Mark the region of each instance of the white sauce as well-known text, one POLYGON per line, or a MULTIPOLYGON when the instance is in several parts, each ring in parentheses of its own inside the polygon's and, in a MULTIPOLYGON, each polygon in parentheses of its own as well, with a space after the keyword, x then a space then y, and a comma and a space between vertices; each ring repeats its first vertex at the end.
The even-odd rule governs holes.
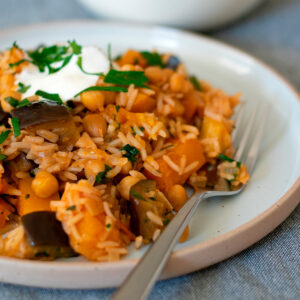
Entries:
MULTIPOLYGON (((30 89, 25 93, 23 95, 24 98, 34 95, 37 90, 42 90, 48 93, 55 93, 59 94, 62 100, 65 101, 73 99, 76 94, 82 90, 96 84, 98 77, 97 75, 88 75, 82 72, 76 63, 77 63, 78 55, 74 55, 68 64, 58 72, 52 74, 48 74, 48 69, 44 72, 40 72, 37 66, 31 64, 27 67, 23 69, 21 73, 16 75, 16 83, 20 82, 26 85, 31 85, 30 89)), ((109 70, 109 61, 105 54, 98 48, 91 46, 82 47, 82 66, 85 71, 89 73, 101 73, 99 72, 107 73, 109 70)), ((53 67, 60 67, 61 62, 52 64, 53 67)))

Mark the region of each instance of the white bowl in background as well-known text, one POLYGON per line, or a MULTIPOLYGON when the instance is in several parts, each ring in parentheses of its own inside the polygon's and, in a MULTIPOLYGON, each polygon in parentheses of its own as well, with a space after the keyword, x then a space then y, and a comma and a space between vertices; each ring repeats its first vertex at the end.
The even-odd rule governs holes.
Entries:
POLYGON ((115 20, 130 21, 143 23, 165 25, 191 29, 199 29, 206 30, 221 26, 225 24, 233 21, 244 15, 255 7, 264 0, 78 0, 85 6, 97 15, 115 20))

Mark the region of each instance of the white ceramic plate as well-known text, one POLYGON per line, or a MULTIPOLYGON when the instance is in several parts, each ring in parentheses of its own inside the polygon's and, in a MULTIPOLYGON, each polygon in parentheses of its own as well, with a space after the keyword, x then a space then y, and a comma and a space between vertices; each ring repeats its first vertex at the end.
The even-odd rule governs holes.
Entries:
MULTIPOLYGON (((235 197, 223 199, 212 199, 202 203, 192 221, 190 239, 185 243, 177 245, 163 273, 161 278, 167 278, 185 274, 221 261, 248 247, 263 237, 283 221, 299 203, 300 195, 300 141, 299 137, 300 127, 300 112, 299 97, 293 88, 277 74, 259 61, 238 50, 207 38, 171 29, 152 27, 132 26, 121 24, 81 21, 38 25, 2 31, 0 35, 0 49, 8 48, 15 39, 21 47, 31 48, 43 43, 54 43, 75 38, 81 44, 94 44, 106 49, 108 43, 111 43, 114 55, 129 48, 144 49, 154 49, 173 52, 185 62, 190 72, 230 93, 242 92, 242 98, 250 112, 256 102, 270 103, 270 116, 257 166, 249 184, 243 193, 235 197)), ((111 263, 101 263, 89 262, 81 258, 72 259, 64 261, 42 262, 0 257, 0 281, 35 286, 61 288, 93 288, 110 287, 118 285, 143 254, 145 249, 138 251, 131 249, 130 254, 119 262, 111 263)))

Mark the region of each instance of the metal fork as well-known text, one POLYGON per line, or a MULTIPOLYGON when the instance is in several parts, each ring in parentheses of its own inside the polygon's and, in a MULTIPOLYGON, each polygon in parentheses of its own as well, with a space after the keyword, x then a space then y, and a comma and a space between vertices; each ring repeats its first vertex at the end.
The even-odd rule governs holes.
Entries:
MULTIPOLYGON (((244 185, 237 190, 231 191, 206 191, 202 193, 195 193, 180 210, 156 241, 152 245, 136 266, 124 281, 112 298, 114 300, 138 300, 145 299, 150 292, 157 278, 165 265, 172 250, 178 240, 191 219, 199 204, 203 200, 211 197, 220 196, 232 196, 241 192, 246 187, 244 185)), ((257 157, 260 145, 263 135, 264 127, 269 110, 267 104, 262 110, 256 105, 247 121, 246 129, 240 132, 241 124, 245 119, 244 115, 245 110, 244 106, 237 115, 236 124, 236 129, 233 135, 234 143, 236 146, 235 160, 244 162, 251 176, 257 157), (254 134, 254 138, 250 137, 254 134), (246 147, 250 144, 250 147, 246 147)))

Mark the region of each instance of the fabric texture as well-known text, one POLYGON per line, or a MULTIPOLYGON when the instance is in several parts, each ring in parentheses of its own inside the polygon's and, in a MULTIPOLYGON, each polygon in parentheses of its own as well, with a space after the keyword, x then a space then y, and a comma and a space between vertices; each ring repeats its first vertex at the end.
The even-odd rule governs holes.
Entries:
MULTIPOLYGON (((174 279, 158 282, 150 295, 150 299, 293 299, 300 299, 300 207, 298 206, 285 222, 266 237, 245 251, 225 261, 200 271, 174 279)), ((207 34, 242 49, 266 62, 288 79, 299 92, 300 88, 300 36, 299 32, 300 24, 300 0, 270 0, 265 2, 249 15, 231 25, 207 34)), ((95 16, 86 10, 75 0, 27 0, 23 1, 13 0, 0 0, 0 30, 11 26, 66 19, 95 19, 95 16)), ((58 299, 86 299, 90 300, 99 299, 109 299, 114 290, 110 289, 98 290, 60 290, 33 288, 0 283, 0 299, 34 300, 39 299, 47 300, 58 299)))

